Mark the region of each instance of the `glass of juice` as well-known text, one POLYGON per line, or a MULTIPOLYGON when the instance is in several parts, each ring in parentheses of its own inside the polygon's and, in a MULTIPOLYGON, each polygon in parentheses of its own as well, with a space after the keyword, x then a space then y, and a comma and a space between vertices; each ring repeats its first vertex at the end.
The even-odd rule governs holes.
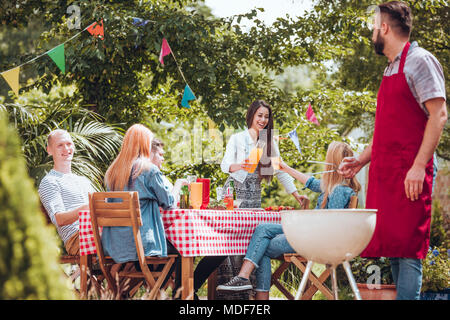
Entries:
POLYGON ((190 185, 190 201, 193 208, 194 209, 200 209, 200 208, 202 204, 203 183, 199 182, 192 182, 190 185))
POLYGON ((262 141, 258 141, 256 144, 255 148, 252 149, 249 156, 248 161, 246 161, 249 165, 248 169, 246 169, 249 173, 253 173, 255 170, 261 158, 265 144, 266 143, 262 141))

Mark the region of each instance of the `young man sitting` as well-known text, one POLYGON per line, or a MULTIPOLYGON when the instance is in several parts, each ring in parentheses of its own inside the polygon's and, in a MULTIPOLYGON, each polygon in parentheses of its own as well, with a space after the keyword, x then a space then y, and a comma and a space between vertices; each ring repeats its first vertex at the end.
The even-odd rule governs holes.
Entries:
POLYGON ((75 149, 74 144, 68 132, 61 129, 53 130, 48 136, 47 147, 47 153, 53 157, 54 165, 53 169, 42 179, 38 190, 41 201, 49 216, 51 221, 56 227, 59 235, 63 241, 68 254, 73 255, 79 255, 79 223, 78 218, 80 210, 89 210, 89 204, 88 194, 95 191, 90 181, 85 177, 73 174, 71 170, 71 165, 75 149))

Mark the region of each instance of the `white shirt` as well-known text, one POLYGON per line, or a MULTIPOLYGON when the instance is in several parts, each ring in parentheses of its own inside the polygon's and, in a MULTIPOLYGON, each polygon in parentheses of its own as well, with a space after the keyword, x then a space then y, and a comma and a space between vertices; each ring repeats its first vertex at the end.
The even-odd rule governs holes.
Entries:
MULTIPOLYGON (((248 129, 244 130, 244 131, 231 135, 226 148, 225 154, 222 160, 221 168, 224 173, 229 173, 233 178, 241 183, 243 183, 248 174, 248 172, 244 170, 240 170, 230 173, 229 170, 231 164, 242 163, 248 158, 252 149, 256 147, 256 142, 251 137, 248 129)), ((287 193, 290 194, 298 190, 294 184, 294 179, 288 174, 279 170, 275 170, 274 174, 279 180, 285 188, 287 193)), ((272 141, 273 153, 277 156, 279 156, 279 150, 277 145, 274 140, 272 141)))
POLYGON ((66 174, 53 169, 41 180, 38 191, 40 199, 52 222, 56 226, 57 231, 64 243, 76 232, 79 231, 79 223, 78 219, 71 224, 60 226, 56 223, 55 213, 64 212, 72 210, 89 203, 89 199, 88 194, 95 191, 91 183, 86 177, 77 175, 72 173, 66 174))

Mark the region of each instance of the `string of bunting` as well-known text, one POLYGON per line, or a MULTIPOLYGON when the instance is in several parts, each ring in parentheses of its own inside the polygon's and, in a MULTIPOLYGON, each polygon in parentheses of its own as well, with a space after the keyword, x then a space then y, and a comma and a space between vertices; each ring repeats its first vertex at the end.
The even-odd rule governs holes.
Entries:
MULTIPOLYGON (((46 52, 18 66, 3 72, 1 74, 16 95, 19 96, 19 91, 20 87, 19 82, 19 75, 21 67, 35 61, 43 56, 47 55, 51 58, 64 75, 66 70, 65 65, 65 44, 81 34, 83 32, 87 30, 90 34, 103 40, 104 40, 104 32, 103 19, 98 24, 96 21, 61 44, 46 52)), ((160 63, 164 66, 164 62, 163 58, 167 55, 171 54, 183 79, 186 84, 184 90, 183 96, 181 101, 181 105, 186 108, 190 108, 189 101, 197 99, 196 98, 189 85, 180 67, 174 54, 165 38, 163 38, 161 50, 159 58, 160 63)), ((144 26, 150 22, 156 22, 149 20, 144 20, 140 18, 133 17, 133 24, 137 26, 144 26)))
POLYGON ((165 38, 163 38, 160 54, 159 59, 160 63, 164 66, 164 62, 163 58, 168 55, 171 54, 182 77, 186 84, 183 95, 181 103, 182 106, 186 108, 190 108, 189 101, 192 100, 196 99, 196 97, 187 83, 186 79, 178 63, 174 54, 165 38))
POLYGON ((83 32, 87 30, 90 34, 103 40, 104 38, 104 34, 103 19, 99 23, 95 22, 91 24, 67 40, 55 47, 47 51, 20 65, 8 70, 1 73, 1 74, 12 90, 19 97, 19 88, 20 90, 19 79, 20 69, 25 65, 33 62, 46 55, 48 55, 61 71, 64 75, 66 70, 65 65, 65 44, 81 34, 83 32))
MULTIPOLYGON (((64 75, 66 70, 65 65, 65 44, 81 34, 83 32, 87 30, 91 35, 104 41, 104 32, 103 19, 99 22, 94 22, 61 44, 30 60, 18 66, 3 72, 1 74, 16 95, 19 96, 19 75, 21 67, 35 61, 43 56, 47 55, 51 58, 64 75)), ((184 90, 183 96, 181 101, 181 105, 186 108, 190 108, 189 101, 197 99, 196 98, 190 87, 174 54, 166 38, 163 37, 159 58, 159 62, 164 66, 164 58, 170 54, 173 58, 176 64, 177 68, 186 84, 184 90)), ((302 154, 297 132, 296 130, 300 124, 297 124, 297 126, 287 134, 293 142, 300 154, 302 154)), ((310 103, 309 104, 306 113, 306 119, 314 124, 319 125, 319 123, 317 119, 310 103)), ((150 22, 156 22, 149 20, 144 20, 140 18, 133 17, 133 25, 138 26, 144 26, 150 22)), ((281 138, 287 135, 285 134, 278 136, 281 138)))
MULTIPOLYGON (((297 129, 300 124, 299 122, 296 127, 292 130, 286 134, 279 135, 280 139, 286 139, 288 138, 282 138, 287 135, 292 141, 299 152, 301 154, 302 154, 298 136, 297 131, 297 129)), ((310 103, 309 104, 306 113, 306 119, 316 125, 320 125, 310 103)), ((297 115, 297 110, 296 113, 297 115)))
MULTIPOLYGON (((190 108, 189 101, 197 99, 196 98, 189 85, 176 58, 174 53, 171 49, 167 40, 164 36, 163 38, 159 57, 159 61, 163 67, 164 65, 164 57, 171 54, 174 60, 178 70, 183 79, 186 84, 184 90, 183 96, 181 101, 181 105, 186 108, 190 108)), ((144 26, 150 22, 156 22, 149 20, 145 20, 141 18, 133 17, 133 24, 136 26, 144 26)))

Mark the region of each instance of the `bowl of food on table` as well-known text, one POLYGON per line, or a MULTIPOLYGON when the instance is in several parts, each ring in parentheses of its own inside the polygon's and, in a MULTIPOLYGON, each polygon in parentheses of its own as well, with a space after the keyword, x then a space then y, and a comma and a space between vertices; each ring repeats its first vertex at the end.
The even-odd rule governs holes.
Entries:
POLYGON ((289 206, 285 206, 279 205, 281 206, 273 206, 265 207, 264 210, 267 211, 276 211, 289 210, 293 210, 296 208, 289 206))

